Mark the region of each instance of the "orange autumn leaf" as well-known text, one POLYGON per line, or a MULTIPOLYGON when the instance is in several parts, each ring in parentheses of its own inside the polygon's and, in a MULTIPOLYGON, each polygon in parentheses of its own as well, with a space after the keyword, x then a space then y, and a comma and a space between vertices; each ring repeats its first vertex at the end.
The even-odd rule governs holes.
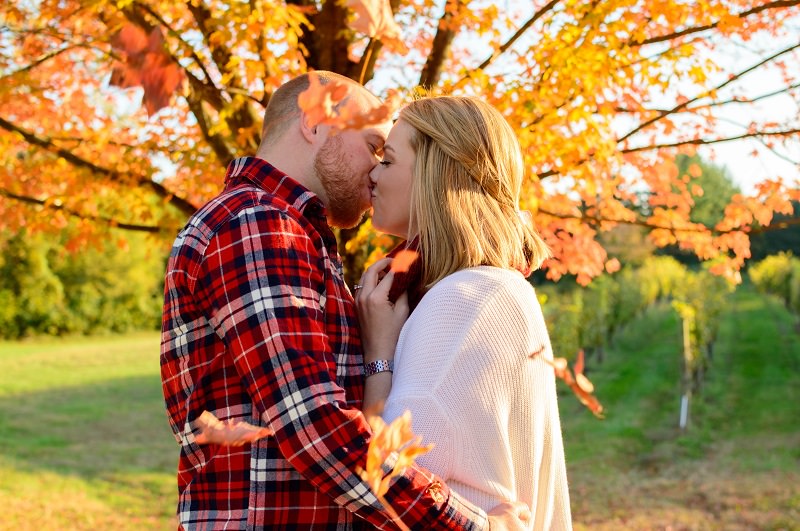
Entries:
POLYGON ((576 374, 583 373, 584 367, 584 349, 579 349, 576 360, 574 366, 574 371, 576 374))
MULTIPOLYGON (((552 360, 542 357, 543 360, 554 368, 555 376, 565 382, 573 391, 578 400, 592 412, 597 418, 603 418, 603 414, 604 408, 597 398, 592 394, 594 391, 594 386, 588 378, 583 374, 584 364, 584 354, 583 349, 580 349, 573 369, 574 373, 569 370, 567 359, 560 357, 552 360)), ((532 353, 530 357, 535 357, 544 350, 532 353)))
POLYGON ((409 410, 387 425, 380 416, 369 416, 368 420, 373 432, 373 436, 369 443, 366 466, 361 472, 362 477, 378 497, 382 497, 388 490, 391 479, 398 476, 402 475, 405 469, 414 462, 415 458, 433 449, 433 444, 421 445, 422 437, 414 435, 411 429, 411 414, 409 410), (386 476, 382 465, 396 452, 397 460, 392 472, 386 476))
POLYGON ((269 428, 255 426, 246 422, 224 421, 220 421, 215 415, 205 410, 195 422, 195 426, 200 430, 199 434, 195 437, 196 444, 218 444, 226 446, 241 446, 269 436, 273 433, 269 428))
POLYGON ((576 385, 583 391, 590 394, 594 391, 594 387, 590 380, 582 373, 576 373, 575 376, 576 385))
POLYGON ((405 249, 398 252, 394 257, 390 266, 391 270, 397 273, 407 272, 419 255, 417 251, 405 249))
POLYGON ((391 51, 402 54, 407 53, 408 49, 402 38, 400 28, 395 21, 389 0, 346 0, 345 5, 353 11, 354 17, 348 23, 349 27, 355 31, 380 41, 391 51))
POLYGON ((354 100, 348 98, 350 87, 346 84, 333 78, 323 85, 317 75, 312 72, 309 75, 309 87, 298 95, 298 106, 306 115, 311 125, 327 125, 340 129, 359 129, 386 122, 391 118, 397 100, 396 96, 390 96, 384 104, 375 106, 366 111, 358 106, 354 100))
POLYGON ((324 123, 333 117, 337 114, 335 107, 341 103, 347 96, 348 92, 348 86, 336 80, 331 80, 327 83, 323 85, 316 74, 310 72, 309 77, 309 87, 298 95, 298 105, 301 111, 305 113, 311 125, 316 125, 324 123))
POLYGON ((139 86, 143 87, 143 101, 150 116, 170 104, 170 100, 184 79, 184 72, 181 66, 175 62, 165 49, 163 36, 160 29, 156 27, 148 34, 138 26, 127 23, 112 39, 112 46, 123 54, 124 60, 112 69, 110 84, 124 88, 129 88, 139 86))

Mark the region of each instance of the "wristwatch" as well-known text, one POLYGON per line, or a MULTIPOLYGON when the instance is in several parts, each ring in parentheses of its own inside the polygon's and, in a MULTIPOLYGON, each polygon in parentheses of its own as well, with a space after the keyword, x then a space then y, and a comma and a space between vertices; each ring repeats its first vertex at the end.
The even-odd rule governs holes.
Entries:
POLYGON ((388 371, 393 373, 393 360, 378 360, 364 364, 364 373, 365 377, 366 377, 382 372, 388 371))

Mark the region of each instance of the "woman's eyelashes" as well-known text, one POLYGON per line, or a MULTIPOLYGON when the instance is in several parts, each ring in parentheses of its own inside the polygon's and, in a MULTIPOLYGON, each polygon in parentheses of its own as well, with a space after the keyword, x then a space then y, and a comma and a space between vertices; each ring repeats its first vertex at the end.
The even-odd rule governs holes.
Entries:
POLYGON ((380 161, 379 165, 380 164, 385 167, 390 165, 391 163, 392 162, 385 159, 381 161, 380 161))

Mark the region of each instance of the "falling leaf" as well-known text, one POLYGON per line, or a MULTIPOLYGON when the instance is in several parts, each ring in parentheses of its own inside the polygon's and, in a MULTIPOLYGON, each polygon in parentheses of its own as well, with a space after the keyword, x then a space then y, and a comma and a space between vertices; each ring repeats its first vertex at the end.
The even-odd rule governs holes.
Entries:
POLYGON ((568 366, 568 362, 567 362, 566 358, 560 357, 558 358, 554 358, 552 364, 556 371, 562 372, 566 370, 568 366))
MULTIPOLYGON (((567 360, 561 357, 550 360, 546 357, 542 357, 543 360, 554 368, 555 376, 563 381, 572 389, 578 400, 592 412, 597 418, 603 418, 603 413, 604 409, 602 405, 592 393, 594 392, 594 387, 590 380, 583 374, 584 364, 584 353, 582 348, 578 353, 576 362, 573 370, 575 376, 569 369, 567 360)), ((535 357, 543 351, 542 350, 532 353, 530 357, 535 357)))
POLYGON ((388 490, 391 479, 403 474, 405 469, 413 463, 416 457, 429 451, 433 448, 433 444, 421 446, 422 436, 415 436, 411 429, 411 414, 409 410, 388 425, 378 416, 372 416, 368 418, 373 434, 368 449, 366 469, 361 472, 362 478, 367 481, 375 494, 381 498, 388 490), (397 453, 397 460, 392 473, 385 475, 383 465, 393 453, 397 453))
POLYGON ((354 17, 348 24, 351 29, 367 36, 381 41, 388 49, 399 54, 404 54, 408 52, 408 48, 402 38, 401 31, 395 20, 389 0, 346 0, 345 5, 353 11, 354 17))
POLYGON ((397 101, 396 97, 393 92, 382 105, 377 105, 365 110, 353 99, 347 97, 351 89, 347 83, 333 79, 328 80, 326 84, 321 83, 318 76, 312 72, 309 75, 309 87, 298 95, 298 106, 305 113, 310 125, 327 125, 340 129, 360 129, 389 121, 394 111, 397 101))
POLYGON ((407 272, 413 263, 419 255, 418 251, 403 249, 396 254, 393 259, 391 265, 391 270, 397 273, 407 272))
POLYGON ((336 116, 335 107, 345 99, 348 93, 349 88, 346 84, 334 79, 330 80, 325 84, 320 83, 319 76, 313 73, 309 73, 309 87, 298 95, 298 107, 306 114, 309 121, 312 126, 324 123, 328 120, 336 116))
POLYGON ((581 373, 576 373, 575 376, 576 385, 583 391, 590 394, 594 391, 594 387, 590 380, 586 376, 581 373))
POLYGON ((574 373, 583 373, 584 367, 584 349, 579 349, 574 367, 574 373))
POLYGON ((112 69, 110 84, 121 88, 144 87, 143 101, 150 117, 162 108, 168 106, 171 98, 184 79, 184 73, 182 67, 174 61, 165 49, 163 36, 159 28, 155 28, 148 34, 141 28, 133 24, 126 24, 112 39, 112 46, 123 54, 123 60, 112 69))
POLYGON ((255 426, 242 421, 238 422, 230 420, 224 422, 208 411, 204 411, 195 422, 195 426, 201 431, 195 438, 196 444, 218 444, 226 446, 241 446, 269 436, 273 433, 269 428, 255 426))

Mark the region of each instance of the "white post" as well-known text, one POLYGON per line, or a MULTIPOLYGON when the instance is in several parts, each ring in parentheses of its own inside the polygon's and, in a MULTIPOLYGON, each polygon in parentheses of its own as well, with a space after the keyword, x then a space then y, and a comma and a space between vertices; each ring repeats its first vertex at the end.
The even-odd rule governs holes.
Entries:
POLYGON ((689 396, 688 394, 683 394, 681 398, 680 420, 679 423, 681 430, 685 430, 688 422, 689 396))

